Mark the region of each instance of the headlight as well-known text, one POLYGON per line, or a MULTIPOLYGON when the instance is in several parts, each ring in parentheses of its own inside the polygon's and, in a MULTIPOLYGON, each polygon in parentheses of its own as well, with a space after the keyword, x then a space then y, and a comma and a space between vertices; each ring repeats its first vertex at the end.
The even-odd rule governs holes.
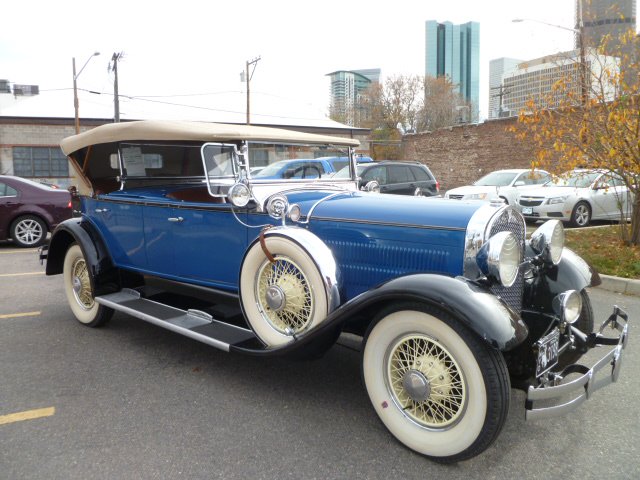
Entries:
POLYGON ((581 313, 582 307, 582 300, 580 294, 574 290, 569 290, 557 295, 553 300, 552 305, 556 314, 560 316, 562 320, 569 324, 575 323, 578 319, 581 313))
POLYGON ((547 203, 550 205, 553 204, 559 204, 564 203, 568 196, 560 196, 558 197, 549 198, 547 203))
POLYGON ((478 253, 476 260, 481 272, 485 275, 498 281, 505 287, 509 287, 513 285, 517 278, 520 265, 522 261, 522 252, 516 236, 512 232, 502 231, 491 237, 488 242, 484 244, 478 253))
POLYGON ((487 198, 488 194, 486 193, 477 193, 473 194, 470 194, 465 196, 465 200, 483 200, 487 198))
POLYGON ((565 237, 564 232, 564 228, 562 224, 559 220, 549 220, 537 229, 531 236, 530 245, 536 254, 543 254, 543 259, 556 265, 560 263, 564 246, 565 237))
POLYGON ((251 194, 250 190, 246 184, 242 183, 235 183, 229 190, 228 196, 230 201, 234 206, 242 208, 248 204, 251 199, 251 194))

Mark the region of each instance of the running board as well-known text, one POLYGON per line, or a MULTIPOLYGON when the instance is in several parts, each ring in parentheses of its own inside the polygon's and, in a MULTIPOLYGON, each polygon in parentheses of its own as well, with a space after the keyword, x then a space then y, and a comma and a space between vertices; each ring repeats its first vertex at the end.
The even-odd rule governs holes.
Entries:
POLYGON ((125 288, 118 292, 101 296, 95 297, 95 301, 102 305, 127 314, 217 348, 228 352, 231 345, 238 344, 257 337, 252 331, 213 319, 208 313, 197 310, 183 310, 150 300, 142 298, 137 291, 125 288))

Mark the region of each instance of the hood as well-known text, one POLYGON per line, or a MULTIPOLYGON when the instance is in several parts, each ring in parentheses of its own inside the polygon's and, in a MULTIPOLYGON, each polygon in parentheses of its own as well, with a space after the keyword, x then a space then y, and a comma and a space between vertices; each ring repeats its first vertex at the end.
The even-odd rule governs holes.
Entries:
POLYGON ((547 187, 541 187, 525 189, 520 190, 519 197, 527 197, 550 198, 573 194, 579 196, 579 192, 587 190, 589 188, 579 188, 567 186, 552 186, 547 187))
POLYGON ((311 219, 335 220, 386 224, 402 226, 419 226, 443 229, 466 230, 467 226, 472 215, 485 204, 478 202, 462 202, 445 199, 396 195, 389 195, 356 191, 336 194, 332 192, 296 192, 288 195, 289 202, 298 204, 301 209, 303 216, 307 216, 312 208, 311 219))
POLYGON ((480 186, 470 185, 468 186, 458 187, 447 191, 447 194, 462 195, 468 195, 475 194, 486 193, 490 195, 499 193, 501 187, 491 186, 480 186))

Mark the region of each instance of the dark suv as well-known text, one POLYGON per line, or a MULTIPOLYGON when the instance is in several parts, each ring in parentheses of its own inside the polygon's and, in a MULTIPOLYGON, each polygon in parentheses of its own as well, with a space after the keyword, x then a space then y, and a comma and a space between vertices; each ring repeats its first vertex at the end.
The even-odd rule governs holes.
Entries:
MULTIPOLYGON (((437 196, 439 192, 439 183, 429 169, 423 164, 418 162, 396 161, 381 161, 365 164, 358 164, 358 177, 360 177, 360 188, 363 188, 372 181, 378 182, 380 193, 422 196, 437 196)), ((348 178, 349 174, 347 166, 334 176, 338 178, 348 178)))

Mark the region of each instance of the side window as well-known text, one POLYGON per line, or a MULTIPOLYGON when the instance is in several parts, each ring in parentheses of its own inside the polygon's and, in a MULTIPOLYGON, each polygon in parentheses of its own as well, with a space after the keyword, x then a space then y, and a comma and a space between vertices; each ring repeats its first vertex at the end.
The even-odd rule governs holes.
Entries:
POLYGON ((432 179, 425 169, 421 168, 418 166, 411 166, 410 169, 414 176, 417 181, 427 181, 432 180, 432 179))
POLYGON ((17 192, 15 189, 8 185, 2 182, 0 182, 0 197, 10 197, 17 196, 17 192))
POLYGON ((387 173, 385 168, 380 166, 376 167, 367 169, 362 175, 362 178, 365 184, 370 181, 375 180, 381 185, 387 184, 387 173))
POLYGON ((389 171, 388 173, 389 183, 406 183, 414 180, 412 174, 407 166, 392 165, 388 167, 389 171))

